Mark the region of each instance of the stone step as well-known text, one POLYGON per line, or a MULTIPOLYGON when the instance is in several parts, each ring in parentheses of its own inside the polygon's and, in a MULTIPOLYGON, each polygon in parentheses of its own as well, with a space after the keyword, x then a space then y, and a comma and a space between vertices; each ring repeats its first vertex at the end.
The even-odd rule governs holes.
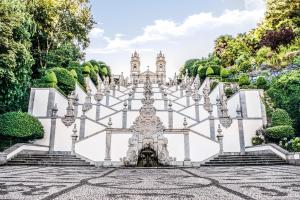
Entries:
POLYGON ((46 166, 94 166, 89 163, 79 158, 74 155, 57 154, 53 155, 45 154, 20 154, 18 155, 7 162, 7 165, 32 165, 37 166, 35 165, 46 166))
POLYGON ((267 160, 276 160, 274 161, 279 160, 283 160, 279 158, 237 158, 239 159, 233 158, 229 158, 225 159, 221 158, 217 158, 213 160, 225 161, 240 160, 240 161, 247 160, 256 160, 260 161, 267 160))
POLYGON ((284 162, 282 160, 272 161, 265 160, 264 162, 258 161, 228 161, 222 162, 224 161, 217 161, 213 160, 206 163, 209 164, 220 164, 224 163, 228 164, 233 163, 276 163, 280 162, 280 163, 284 162))
POLYGON ((287 165, 287 163, 285 162, 279 162, 277 163, 236 163, 232 164, 234 163, 228 164, 224 163, 220 164, 205 164, 199 165, 202 167, 216 167, 231 166, 262 166, 269 165, 267 166, 276 165, 287 165))
POLYGON ((6 162, 6 165, 15 166, 71 166, 69 167, 74 166, 81 166, 90 167, 94 167, 93 165, 89 164, 81 164, 77 163, 73 164, 59 163, 53 164, 49 163, 51 164, 47 163, 46 164, 34 163, 16 163, 18 164, 8 162, 7 164, 6 162))
POLYGON ((228 155, 220 155, 217 157, 201 165, 202 166, 239 166, 258 165, 278 165, 287 164, 285 160, 282 159, 276 155, 272 154, 273 155, 232 155, 226 154, 228 155))

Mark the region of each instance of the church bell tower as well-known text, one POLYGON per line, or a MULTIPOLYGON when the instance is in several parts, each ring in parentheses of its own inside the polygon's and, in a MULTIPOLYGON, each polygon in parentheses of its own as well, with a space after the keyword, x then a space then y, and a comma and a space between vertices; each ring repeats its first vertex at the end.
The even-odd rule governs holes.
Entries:
POLYGON ((140 59, 139 55, 136 51, 132 54, 130 63, 131 65, 130 76, 132 84, 133 83, 137 81, 138 81, 140 73, 140 59))
POLYGON ((163 55, 161 51, 160 52, 157 56, 156 61, 156 68, 157 82, 164 83, 166 82, 166 62, 164 54, 163 55))

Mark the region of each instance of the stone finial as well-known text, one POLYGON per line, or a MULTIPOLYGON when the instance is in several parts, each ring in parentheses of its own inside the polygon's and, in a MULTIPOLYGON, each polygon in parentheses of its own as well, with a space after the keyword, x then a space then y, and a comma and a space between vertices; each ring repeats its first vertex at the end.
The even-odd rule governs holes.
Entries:
POLYGON ((124 100, 123 106, 125 107, 123 108, 126 108, 128 104, 127 105, 127 100, 124 100))
POLYGON ((170 98, 169 101, 168 105, 171 110, 172 107, 172 102, 170 98))
POLYGON ((110 116, 108 123, 108 128, 111 128, 112 126, 112 120, 110 116))
POLYGON ((188 124, 187 121, 186 116, 184 119, 183 125, 186 130, 188 124))
POLYGON ((66 111, 67 111, 65 116, 61 119, 65 126, 69 127, 70 126, 75 122, 75 118, 76 118, 74 111, 73 102, 71 98, 68 98, 68 105, 66 109, 66 111))

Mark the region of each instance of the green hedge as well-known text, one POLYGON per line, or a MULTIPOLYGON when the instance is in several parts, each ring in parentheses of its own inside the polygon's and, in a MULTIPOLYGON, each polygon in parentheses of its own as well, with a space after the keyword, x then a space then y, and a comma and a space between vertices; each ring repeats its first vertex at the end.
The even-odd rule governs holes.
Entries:
POLYGON ((261 76, 257 78, 256 83, 257 88, 262 89, 268 89, 268 84, 267 80, 263 77, 261 76))
POLYGON ((283 126, 279 126, 271 127, 266 129, 266 138, 271 142, 275 142, 277 143, 281 140, 285 138, 290 139, 294 137, 295 135, 295 130, 290 126, 285 125, 283 126))
POLYGON ((71 71, 65 70, 67 69, 57 67, 50 70, 52 71, 56 74, 57 80, 57 86, 67 95, 68 95, 73 91, 75 90, 76 82, 76 81, 73 77, 73 75, 69 72, 71 71))
POLYGON ((38 119, 26 113, 20 112, 9 112, 0 116, 0 137, 2 138, 15 139, 36 139, 43 138, 44 132, 44 130, 42 125, 38 119))
POLYGON ((276 109, 272 114, 271 126, 273 127, 276 126, 284 126, 282 125, 292 126, 293 124, 292 120, 289 115, 285 110, 281 109, 276 109))

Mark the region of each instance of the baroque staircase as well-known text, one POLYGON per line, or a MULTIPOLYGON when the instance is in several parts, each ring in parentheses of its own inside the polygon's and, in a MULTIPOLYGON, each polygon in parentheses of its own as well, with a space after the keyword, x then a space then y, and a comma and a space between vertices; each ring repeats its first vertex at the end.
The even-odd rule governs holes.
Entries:
POLYGON ((89 166, 93 166, 93 165, 80 158, 76 157, 75 155, 57 154, 18 154, 18 155, 7 162, 6 165, 20 165, 41 166, 89 166))
POLYGON ((216 157, 201 165, 203 167, 227 166, 245 166, 266 165, 282 165, 287 164, 287 162, 281 158, 274 154, 255 155, 251 154, 240 155, 234 154, 224 154, 216 157))

